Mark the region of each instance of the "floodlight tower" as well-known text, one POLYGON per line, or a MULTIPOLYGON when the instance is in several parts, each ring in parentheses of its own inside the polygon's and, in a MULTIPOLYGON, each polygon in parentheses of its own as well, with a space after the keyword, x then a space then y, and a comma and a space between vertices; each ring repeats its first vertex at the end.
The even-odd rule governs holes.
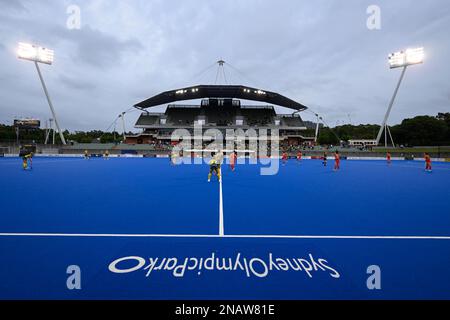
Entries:
POLYGON ((388 132, 393 146, 394 142, 391 133, 387 124, 388 119, 390 114, 395 100, 399 89, 405 75, 406 70, 408 66, 419 64, 423 63, 425 54, 424 53, 424 49, 422 46, 421 48, 409 49, 402 51, 390 54, 389 57, 389 64, 391 69, 398 68, 403 68, 401 75, 396 87, 385 116, 379 132, 376 139, 376 144, 378 145, 380 141, 383 131, 385 132, 385 147, 387 147, 387 136, 388 132))
POLYGON ((39 67, 39 63, 43 63, 49 65, 53 64, 54 58, 54 51, 49 49, 34 45, 25 43, 19 43, 18 54, 18 58, 34 62, 35 66, 43 88, 45 94, 57 129, 61 139, 61 141, 65 146, 66 142, 63 133, 60 128, 53 105, 50 98, 49 94, 39 67))
POLYGON ((314 142, 317 144, 319 134, 320 122, 322 119, 322 117, 321 117, 317 114, 314 115, 318 118, 317 119, 315 133, 315 137, 314 142))

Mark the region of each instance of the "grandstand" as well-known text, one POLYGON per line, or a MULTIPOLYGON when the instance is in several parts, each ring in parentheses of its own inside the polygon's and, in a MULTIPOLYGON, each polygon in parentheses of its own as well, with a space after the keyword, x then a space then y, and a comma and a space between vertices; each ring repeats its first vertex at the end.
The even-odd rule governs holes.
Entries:
POLYGON ((277 93, 242 86, 222 85, 210 85, 185 88, 165 92, 148 99, 135 105, 135 107, 143 111, 136 123, 135 127, 142 130, 140 134, 126 136, 126 144, 172 144, 172 132, 177 129, 186 129, 193 134, 194 126, 202 126, 203 133, 210 128, 215 128, 221 131, 225 137, 226 130, 271 129, 278 129, 280 133, 280 144, 286 146, 298 145, 312 142, 314 138, 305 136, 304 133, 307 128, 298 112, 308 109, 303 105, 277 93), (165 113, 148 112, 148 109, 168 103, 165 113), (292 109, 294 113, 288 114, 277 114, 276 110, 274 105, 292 109), (173 104, 174 101, 201 100, 200 104, 173 104), (270 104, 243 104, 241 100, 257 101, 270 104))

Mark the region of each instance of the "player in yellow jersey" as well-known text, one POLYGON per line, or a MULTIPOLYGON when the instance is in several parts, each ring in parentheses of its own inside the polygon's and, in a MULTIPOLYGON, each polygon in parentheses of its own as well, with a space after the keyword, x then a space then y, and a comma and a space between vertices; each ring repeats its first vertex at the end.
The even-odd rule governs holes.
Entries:
POLYGON ((213 174, 217 175, 218 180, 220 183, 221 177, 221 167, 223 156, 224 155, 220 152, 218 153, 212 153, 212 157, 209 163, 210 167, 210 170, 208 176, 208 182, 210 182, 213 174))
POLYGON ((32 168, 32 153, 28 153, 22 157, 22 164, 23 170, 33 169, 32 168), (30 166, 29 164, 30 162, 30 166))

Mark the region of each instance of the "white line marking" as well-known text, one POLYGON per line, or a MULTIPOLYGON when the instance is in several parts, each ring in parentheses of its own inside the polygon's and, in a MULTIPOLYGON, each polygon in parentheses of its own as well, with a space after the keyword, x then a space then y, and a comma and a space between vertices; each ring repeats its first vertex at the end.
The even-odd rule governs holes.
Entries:
POLYGON ((225 235, 203 234, 106 234, 72 233, 0 233, 0 237, 84 237, 88 238, 101 237, 105 238, 109 237, 126 238, 222 238, 261 239, 370 239, 405 240, 450 240, 450 236, 413 236, 373 235, 374 236, 366 235, 225 235))
MULTIPOLYGON (((54 163, 59 162, 57 163, 75 162, 79 162, 85 159, 66 159, 68 158, 56 159, 46 160, 40 161, 39 159, 37 162, 35 157, 32 162, 36 165, 43 164, 54 163)), ((8 161, 0 162, 0 166, 3 165, 15 165, 19 167, 21 167, 21 159, 19 159, 12 162, 8 161)))
POLYGON ((223 203, 223 191, 222 187, 223 173, 222 169, 220 169, 220 173, 219 190, 219 235, 223 237, 225 235, 224 232, 224 222, 223 203))

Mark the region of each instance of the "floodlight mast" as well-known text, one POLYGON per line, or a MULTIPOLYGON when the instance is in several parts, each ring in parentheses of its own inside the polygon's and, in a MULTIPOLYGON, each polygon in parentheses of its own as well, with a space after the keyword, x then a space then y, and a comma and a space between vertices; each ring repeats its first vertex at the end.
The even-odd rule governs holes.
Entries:
MULTIPOLYGON (((391 112, 394 103, 405 74, 407 67, 408 66, 404 66, 399 80, 397 84, 396 88, 389 104, 389 106, 384 118, 384 119, 377 137, 376 142, 377 146, 379 144, 383 131, 385 131, 385 147, 387 147, 387 135, 386 135, 388 130, 387 126, 387 122, 391 112)), ((391 142, 394 144, 393 140, 391 142)))
POLYGON ((400 87, 405 75, 407 67, 413 65, 422 64, 424 60, 424 48, 418 48, 414 49, 408 49, 404 51, 397 52, 389 55, 389 63, 391 69, 403 67, 401 75, 389 104, 389 106, 384 118, 383 122, 378 133, 376 140, 376 144, 378 145, 382 136, 384 130, 385 132, 385 147, 387 147, 388 141, 387 137, 388 133, 391 139, 392 144, 394 147, 394 142, 390 131, 387 124, 389 117, 397 95, 400 87))
POLYGON ((322 118, 317 114, 314 115, 317 117, 317 120, 315 132, 315 137, 314 141, 317 145, 319 133, 320 121, 322 118))
POLYGON ((18 58, 34 62, 41 83, 49 105, 56 127, 60 136, 61 142, 66 146, 66 141, 62 132, 59 125, 53 105, 51 100, 45 83, 38 63, 42 63, 50 65, 53 63, 54 55, 54 51, 41 47, 30 44, 23 43, 19 43, 18 58))

